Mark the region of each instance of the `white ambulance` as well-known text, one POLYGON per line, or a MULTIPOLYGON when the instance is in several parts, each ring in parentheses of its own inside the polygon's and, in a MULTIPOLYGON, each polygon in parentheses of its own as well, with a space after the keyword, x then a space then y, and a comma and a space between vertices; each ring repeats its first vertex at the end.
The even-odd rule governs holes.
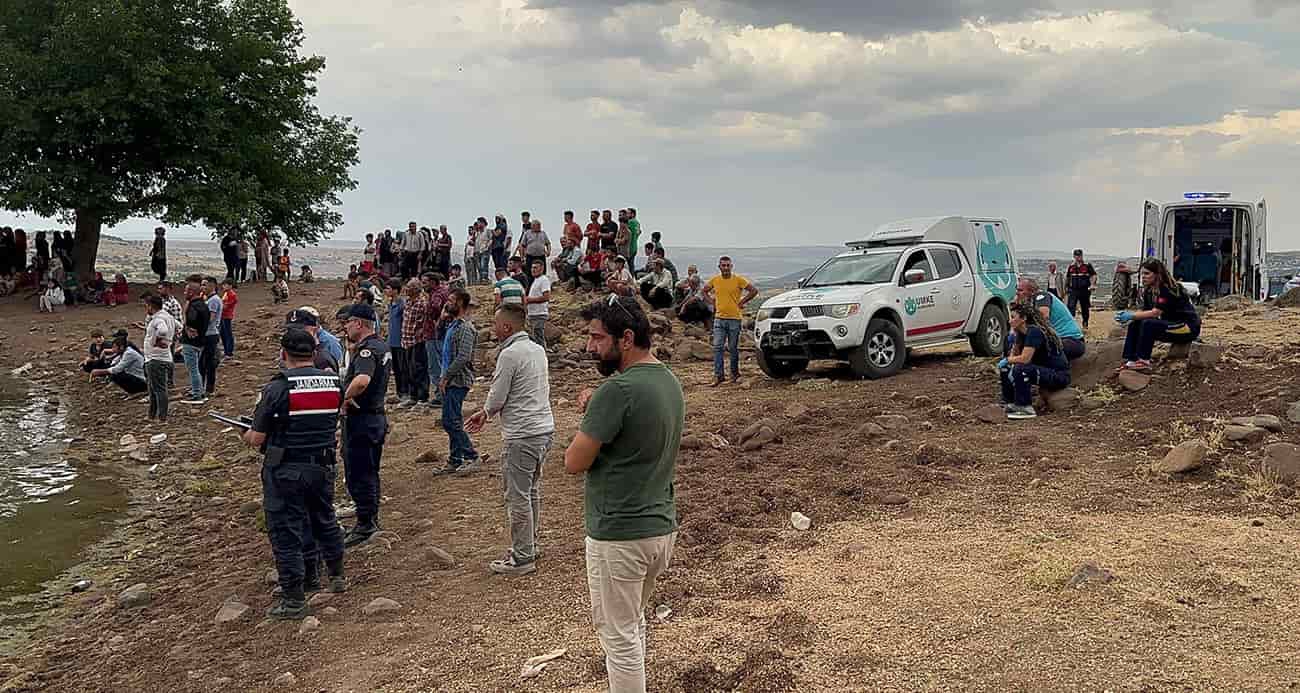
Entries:
POLYGON ((1181 201, 1159 204, 1149 201, 1145 202, 1143 234, 1140 258, 1158 258, 1164 262, 1176 279, 1199 290, 1199 294, 1207 300, 1229 295, 1243 295, 1259 302, 1268 298, 1269 282, 1266 257, 1267 239, 1267 209, 1265 200, 1254 203, 1231 199, 1230 193, 1188 192, 1181 201))
POLYGON ((871 379, 895 375, 904 365, 908 350, 968 341, 978 356, 1001 355, 1008 328, 1008 308, 1015 295, 1017 280, 1015 248, 1009 224, 1005 219, 947 216, 904 220, 883 225, 865 239, 846 243, 849 250, 830 259, 799 284, 799 288, 767 300, 758 311, 755 330, 761 369, 772 378, 785 378, 804 370, 812 360, 846 360, 857 375, 871 379))

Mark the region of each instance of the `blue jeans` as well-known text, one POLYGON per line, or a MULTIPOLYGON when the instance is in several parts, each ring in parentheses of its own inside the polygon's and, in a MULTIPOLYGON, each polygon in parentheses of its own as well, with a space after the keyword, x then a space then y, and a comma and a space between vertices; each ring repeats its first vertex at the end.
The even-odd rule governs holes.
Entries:
POLYGON ((724 378, 724 354, 729 352, 731 372, 734 376, 739 374, 739 339, 742 326, 742 321, 738 319, 730 319, 714 318, 713 327, 712 345, 714 353, 714 371, 717 378, 724 378))
POLYGON ((1020 406, 1030 406, 1032 402, 1032 385, 1038 385, 1040 390, 1053 391, 1062 390, 1070 385, 1071 374, 1068 369, 1058 370, 1030 364, 1016 364, 1000 370, 1001 389, 1003 401, 1020 406))
POLYGON ((1133 320, 1128 324, 1123 355, 1124 360, 1150 360, 1154 345, 1157 341, 1173 344, 1184 344, 1193 342, 1199 336, 1200 325, 1192 326, 1182 323, 1174 323, 1152 318, 1143 320, 1133 320))
POLYGON ((437 386, 441 377, 441 340, 434 339, 423 342, 426 353, 427 361, 428 378, 430 385, 430 401, 436 403, 442 401, 437 391, 437 386))
POLYGON ((489 269, 489 266, 492 260, 492 256, 490 252, 484 252, 477 255, 477 259, 479 270, 480 281, 487 284, 493 284, 494 278, 489 269))
POLYGON ((465 388, 448 386, 443 394, 442 424, 449 437, 449 457, 448 462, 450 466, 457 467, 477 460, 479 455, 474 448, 471 439, 464 429, 462 407, 469 390, 465 388))
POLYGON ((188 373, 190 382, 190 394, 192 399, 203 399, 205 394, 200 369, 200 359, 204 348, 183 343, 182 348, 182 357, 188 373))
POLYGON ((233 319, 223 319, 220 320, 219 330, 219 334, 223 348, 225 357, 229 358, 234 356, 235 348, 235 339, 233 331, 233 319))

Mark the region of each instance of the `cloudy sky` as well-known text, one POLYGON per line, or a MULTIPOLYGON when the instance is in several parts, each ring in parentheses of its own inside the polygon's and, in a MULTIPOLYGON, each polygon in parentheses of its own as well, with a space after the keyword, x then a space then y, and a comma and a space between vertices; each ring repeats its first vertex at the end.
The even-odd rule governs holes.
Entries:
POLYGON ((1192 190, 1224 190, 1246 199, 1269 198, 1272 249, 1300 248, 1294 188, 1300 159, 1300 0, 984 0, 876 2, 861 0, 648 0, 291 0, 308 33, 308 49, 329 59, 319 95, 324 111, 352 115, 363 130, 359 188, 345 197, 343 240, 404 222, 445 223, 459 236, 473 216, 531 210, 557 231, 562 210, 637 206, 646 228, 663 230, 668 244, 736 246, 839 243, 893 218, 946 213, 1009 217, 1023 249, 1084 247, 1115 253, 1136 251, 1143 199, 1170 200, 1192 190))

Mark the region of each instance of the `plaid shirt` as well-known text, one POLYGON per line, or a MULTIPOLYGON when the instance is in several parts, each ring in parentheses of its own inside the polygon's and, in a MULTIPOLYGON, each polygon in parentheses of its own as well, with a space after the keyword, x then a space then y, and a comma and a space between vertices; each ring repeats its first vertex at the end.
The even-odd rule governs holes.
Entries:
POLYGON ((422 336, 426 328, 427 314, 427 301, 422 293, 414 299, 408 297, 404 302, 400 342, 402 347, 408 349, 423 341, 422 336))
POLYGON ((179 324, 183 324, 183 311, 180 302, 173 296, 168 296, 164 301, 164 308, 175 320, 179 324))
POLYGON ((448 387, 471 388, 474 381, 473 355, 477 345, 477 331, 474 324, 464 319, 457 319, 447 329, 451 331, 450 340, 446 345, 447 353, 443 356, 446 366, 441 376, 447 380, 448 387))
POLYGON ((429 341, 437 338, 438 332, 437 327, 440 321, 444 306, 449 297, 449 289, 446 284, 442 284, 428 296, 427 305, 427 317, 420 334, 420 341, 429 341))

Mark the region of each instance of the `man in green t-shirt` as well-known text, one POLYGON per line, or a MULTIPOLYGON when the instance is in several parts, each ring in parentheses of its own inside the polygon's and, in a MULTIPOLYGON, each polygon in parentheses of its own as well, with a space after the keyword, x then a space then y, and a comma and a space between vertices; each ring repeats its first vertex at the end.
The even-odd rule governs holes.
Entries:
POLYGON ((565 454, 565 469, 572 474, 585 473, 586 560, 593 621, 604 650, 611 693, 645 693, 646 611, 657 577, 668 568, 677 533, 674 484, 676 458, 684 424, 685 406, 681 385, 670 369, 652 356, 649 320, 635 299, 612 296, 588 306, 582 313, 589 332, 587 351, 597 357, 599 371, 609 379, 594 391, 584 390, 577 399, 585 418, 565 454))
MULTIPOLYGON (((637 213, 634 208, 629 207, 626 211, 627 217, 627 222, 630 234, 630 246, 633 257, 628 259, 634 265, 630 268, 635 275, 635 254, 640 247, 639 243, 639 239, 641 235, 641 225, 639 220, 636 215, 637 213)), ((651 258, 647 258, 647 263, 651 262, 651 258)))

